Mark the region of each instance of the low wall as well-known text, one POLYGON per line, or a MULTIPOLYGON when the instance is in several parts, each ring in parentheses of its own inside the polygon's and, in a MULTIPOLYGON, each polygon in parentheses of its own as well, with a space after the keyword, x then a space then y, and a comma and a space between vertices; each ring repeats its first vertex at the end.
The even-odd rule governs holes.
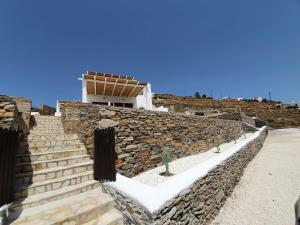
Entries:
POLYGON ((19 114, 21 118, 20 125, 23 132, 28 134, 30 129, 31 107, 32 109, 32 100, 28 98, 20 97, 13 97, 13 100, 16 104, 19 114))
POLYGON ((29 132, 30 119, 31 107, 31 99, 5 96, 0 96, 0 127, 9 129, 13 129, 21 131, 26 134, 29 132))
POLYGON ((46 115, 53 116, 55 113, 56 109, 53 107, 46 105, 42 105, 39 107, 39 111, 40 115, 46 115))
POLYGON ((16 105, 12 98, 7 96, 0 96, 0 126, 1 128, 18 130, 19 128, 19 122, 18 113, 19 113, 16 105))
MULTIPOLYGON (((225 112, 227 113, 222 113, 224 114, 210 116, 209 118, 221 119, 225 120, 229 120, 240 121, 246 123, 255 127, 257 126, 256 119, 248 116, 245 113, 241 112, 230 112, 232 113, 225 112)), ((266 123, 265 123, 261 126, 258 127, 262 127, 266 125, 266 123)), ((260 121, 262 121, 261 119, 260 121)))
POLYGON ((198 116, 188 116, 180 114, 138 110, 123 108, 99 106, 98 105, 75 102, 62 102, 61 107, 62 119, 65 131, 68 133, 77 133, 86 146, 91 155, 93 152, 93 135, 94 129, 103 127, 114 126, 116 131, 116 150, 118 155, 117 166, 118 172, 128 177, 133 176, 162 164, 161 156, 163 147, 169 147, 171 151, 172 160, 205 151, 218 144, 230 141, 239 137, 243 134, 242 125, 240 121, 221 120, 202 118, 198 116))
POLYGON ((116 206, 122 213, 125 220, 125 224, 141 224, 148 225, 153 224, 157 225, 168 224, 209 224, 219 211, 224 204, 226 200, 231 194, 235 186, 239 181, 245 168, 258 152, 261 148, 267 136, 267 129, 264 129, 255 139, 251 141, 237 152, 232 155, 226 160, 213 168, 203 177, 181 192, 175 197, 167 202, 158 210, 154 212, 151 212, 138 202, 108 185, 103 185, 103 190, 113 196, 116 202, 116 206))

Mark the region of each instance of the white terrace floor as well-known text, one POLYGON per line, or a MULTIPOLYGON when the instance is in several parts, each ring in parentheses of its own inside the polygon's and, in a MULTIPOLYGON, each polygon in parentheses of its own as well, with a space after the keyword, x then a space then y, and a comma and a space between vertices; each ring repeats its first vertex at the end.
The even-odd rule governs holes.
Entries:
MULTIPOLYGON (((169 163, 169 169, 172 174, 177 175, 193 167, 214 157, 218 155, 227 151, 236 145, 233 140, 232 142, 228 143, 222 144, 220 151, 220 153, 216 153, 216 148, 210 149, 209 151, 186 157, 178 159, 174 161, 169 163)), ((158 167, 142 173, 135 177, 132 178, 135 180, 141 182, 145 184, 155 186, 168 180, 172 179, 172 175, 171 177, 161 176, 159 175, 160 173, 165 171, 165 166, 160 166, 158 167)), ((254 136, 254 133, 248 133, 244 136, 240 137, 237 141, 237 145, 242 144, 245 139, 249 139, 254 136)))

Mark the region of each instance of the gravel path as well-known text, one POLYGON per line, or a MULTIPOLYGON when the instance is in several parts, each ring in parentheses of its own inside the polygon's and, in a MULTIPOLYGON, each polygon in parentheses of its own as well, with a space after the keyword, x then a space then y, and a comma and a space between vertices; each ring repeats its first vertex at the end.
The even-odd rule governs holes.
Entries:
POLYGON ((294 204, 300 194, 300 129, 284 129, 271 131, 264 146, 260 152, 248 166, 240 182, 236 187, 232 195, 227 201, 217 217, 210 225, 291 225, 295 224, 294 215, 294 204))

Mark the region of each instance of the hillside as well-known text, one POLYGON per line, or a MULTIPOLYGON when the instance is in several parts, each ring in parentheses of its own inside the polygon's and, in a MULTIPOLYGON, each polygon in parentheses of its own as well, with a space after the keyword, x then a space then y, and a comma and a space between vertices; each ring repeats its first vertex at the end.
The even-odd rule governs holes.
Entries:
POLYGON ((185 113, 190 112, 198 114, 204 113, 207 114, 214 112, 232 112, 239 108, 249 116, 255 116, 264 120, 268 122, 269 126, 273 128, 300 127, 300 110, 295 108, 290 107, 287 105, 272 101, 272 102, 245 101, 231 100, 215 100, 198 98, 187 96, 178 96, 162 94, 159 94, 158 97, 153 99, 153 104, 158 107, 162 105, 169 108, 170 111, 185 113))

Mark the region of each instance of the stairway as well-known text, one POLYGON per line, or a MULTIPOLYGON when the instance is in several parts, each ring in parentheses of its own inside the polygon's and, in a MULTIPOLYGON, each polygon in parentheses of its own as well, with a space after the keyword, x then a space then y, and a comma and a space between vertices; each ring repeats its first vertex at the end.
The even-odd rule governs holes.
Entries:
POLYGON ((41 224, 45 225, 74 224, 115 225, 122 224, 122 218, 119 212, 114 209, 114 203, 112 198, 102 192, 99 183, 93 179, 93 162, 90 158, 84 146, 76 134, 65 134, 60 117, 50 116, 35 116, 36 125, 31 130, 26 142, 22 143, 18 153, 16 161, 15 190, 14 195, 15 201, 10 208, 9 220, 15 225, 24 224, 41 224))

